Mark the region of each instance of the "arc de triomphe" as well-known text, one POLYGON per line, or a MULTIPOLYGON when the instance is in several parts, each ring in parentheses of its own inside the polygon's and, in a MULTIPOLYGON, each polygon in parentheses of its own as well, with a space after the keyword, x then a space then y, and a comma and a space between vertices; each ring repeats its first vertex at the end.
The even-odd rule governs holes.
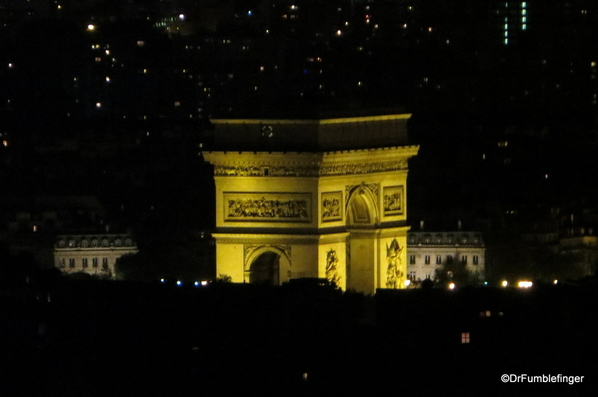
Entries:
POLYGON ((366 293, 374 293, 377 288, 403 288, 406 272, 406 258, 407 210, 406 206, 408 159, 417 154, 418 146, 406 146, 408 113, 382 116, 315 120, 211 120, 215 127, 215 148, 224 148, 220 151, 202 152, 204 158, 213 165, 216 188, 216 246, 217 274, 230 276, 233 282, 263 282, 278 285, 292 278, 307 277, 326 278, 344 289, 352 289, 366 293))

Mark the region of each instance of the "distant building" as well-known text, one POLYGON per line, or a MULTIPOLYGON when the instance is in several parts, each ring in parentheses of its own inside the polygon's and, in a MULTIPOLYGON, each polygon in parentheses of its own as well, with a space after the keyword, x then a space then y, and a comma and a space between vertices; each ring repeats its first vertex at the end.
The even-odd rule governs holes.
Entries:
POLYGON ((466 269, 480 281, 483 279, 485 267, 485 245, 480 232, 474 231, 441 232, 427 231, 409 232, 407 238, 407 278, 416 284, 426 279, 435 280, 437 271, 445 265, 460 262, 466 265, 466 269))
POLYGON ((80 272, 95 275, 110 277, 114 277, 115 264, 117 259, 125 254, 137 252, 137 247, 135 242, 131 236, 116 234, 95 234, 93 235, 65 235, 57 236, 54 251, 54 262, 56 267, 66 274, 80 272))
POLYGON ((594 235, 594 227, 570 227, 563 232, 559 240, 559 249, 561 254, 566 253, 577 255, 579 269, 585 277, 596 273, 598 262, 598 236, 594 235))

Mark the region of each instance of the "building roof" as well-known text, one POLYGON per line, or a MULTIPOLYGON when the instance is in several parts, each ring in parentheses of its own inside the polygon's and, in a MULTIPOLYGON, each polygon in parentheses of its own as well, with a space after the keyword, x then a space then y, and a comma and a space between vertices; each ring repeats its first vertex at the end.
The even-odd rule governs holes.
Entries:
POLYGON ((428 246, 432 247, 443 246, 459 246, 480 247, 484 247, 484 241, 480 232, 478 231, 450 231, 446 232, 428 231, 421 231, 417 232, 409 232, 407 238, 407 243, 409 247, 422 246, 428 246))
POLYGON ((213 150, 254 150, 327 151, 357 149, 408 145, 407 123, 411 114, 393 114, 379 116, 320 119, 216 119, 210 120, 215 128, 213 150))

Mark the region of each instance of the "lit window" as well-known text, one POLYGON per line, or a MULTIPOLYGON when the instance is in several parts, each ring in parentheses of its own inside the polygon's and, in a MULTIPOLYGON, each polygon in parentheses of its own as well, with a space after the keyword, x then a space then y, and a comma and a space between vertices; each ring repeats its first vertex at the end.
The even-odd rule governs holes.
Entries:
POLYGON ((461 343, 464 344, 469 344, 470 342, 470 333, 468 332, 465 332, 461 333, 461 343))
POLYGON ((143 47, 145 44, 145 42, 141 40, 140 40, 136 42, 137 46, 139 47, 143 47))

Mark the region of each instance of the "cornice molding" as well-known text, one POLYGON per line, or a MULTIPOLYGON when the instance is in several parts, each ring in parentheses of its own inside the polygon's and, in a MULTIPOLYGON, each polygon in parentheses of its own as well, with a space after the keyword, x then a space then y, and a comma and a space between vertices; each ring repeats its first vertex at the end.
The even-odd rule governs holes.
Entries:
POLYGON ((310 177, 365 174, 408 170, 408 158, 415 156, 419 150, 419 146, 404 146, 372 149, 312 153, 258 152, 211 152, 203 153, 205 159, 214 165, 214 176, 280 177, 310 177))

